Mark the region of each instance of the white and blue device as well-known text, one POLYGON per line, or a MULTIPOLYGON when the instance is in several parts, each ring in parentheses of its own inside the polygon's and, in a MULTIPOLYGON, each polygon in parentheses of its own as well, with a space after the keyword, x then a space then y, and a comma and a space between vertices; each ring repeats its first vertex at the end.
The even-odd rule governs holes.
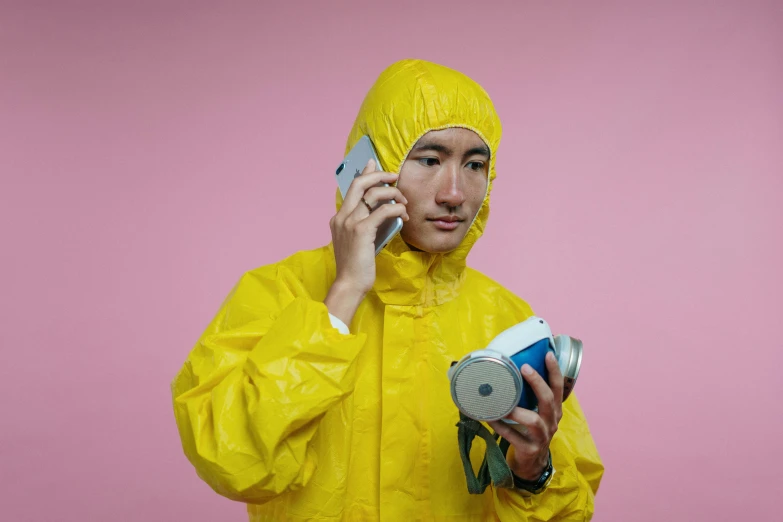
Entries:
POLYGON ((510 420, 504 419, 516 406, 537 411, 537 398, 532 388, 522 377, 520 369, 526 362, 548 382, 548 373, 545 362, 546 353, 553 351, 564 378, 563 401, 569 396, 576 382, 581 364, 583 345, 581 340, 564 335, 553 336, 550 327, 544 319, 534 316, 503 331, 492 340, 486 348, 468 353, 448 370, 452 399, 461 412, 471 418, 479 421, 510 420))

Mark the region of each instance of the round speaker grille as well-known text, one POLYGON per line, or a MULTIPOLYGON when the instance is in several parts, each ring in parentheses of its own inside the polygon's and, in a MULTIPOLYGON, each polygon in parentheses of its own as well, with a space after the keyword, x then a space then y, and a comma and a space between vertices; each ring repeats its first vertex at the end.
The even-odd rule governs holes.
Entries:
POLYGON ((506 416, 518 404, 521 392, 518 379, 515 379, 513 366, 496 359, 484 358, 466 360, 457 371, 452 382, 452 395, 457 406, 468 416, 477 420, 495 420, 506 416))

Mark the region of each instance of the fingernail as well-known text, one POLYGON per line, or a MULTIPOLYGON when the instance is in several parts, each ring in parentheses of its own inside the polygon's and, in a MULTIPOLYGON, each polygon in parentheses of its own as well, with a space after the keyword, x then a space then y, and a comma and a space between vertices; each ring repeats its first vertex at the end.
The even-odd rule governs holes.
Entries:
POLYGON ((521 369, 521 372, 525 375, 531 375, 533 372, 532 367, 528 364, 524 364, 521 369))
POLYGON ((552 352, 548 352, 546 356, 547 360, 551 361, 549 362, 554 362, 555 358, 553 353, 552 352))
POLYGON ((367 163, 366 167, 371 167, 369 166, 374 165, 374 160, 371 158, 370 158, 367 163))

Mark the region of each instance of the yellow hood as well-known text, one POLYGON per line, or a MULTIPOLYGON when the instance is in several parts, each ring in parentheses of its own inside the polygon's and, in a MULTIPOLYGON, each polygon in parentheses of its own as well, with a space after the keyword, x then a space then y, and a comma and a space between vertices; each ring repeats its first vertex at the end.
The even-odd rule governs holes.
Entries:
MULTIPOLYGON (((500 121, 489 96, 483 88, 464 74, 441 65, 421 60, 408 59, 396 62, 383 71, 364 99, 347 141, 346 155, 364 134, 370 137, 385 171, 399 173, 405 159, 416 142, 429 131, 455 127, 467 128, 479 135, 491 151, 489 166, 489 181, 485 198, 469 231, 457 249, 444 255, 412 251, 398 234, 377 257, 377 278, 374 290, 384 303, 400 305, 421 304, 430 305, 439 304, 453 298, 459 290, 467 256, 474 244, 483 233, 489 214, 489 200, 493 181, 496 175, 495 162, 502 131, 500 121)), ((338 210, 342 199, 338 189, 337 194, 338 210)))

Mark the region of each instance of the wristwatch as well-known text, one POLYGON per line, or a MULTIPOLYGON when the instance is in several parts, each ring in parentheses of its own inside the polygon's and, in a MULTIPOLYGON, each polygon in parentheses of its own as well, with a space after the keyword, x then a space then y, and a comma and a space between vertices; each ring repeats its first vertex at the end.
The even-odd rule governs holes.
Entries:
POLYGON ((529 481, 521 479, 512 473, 514 484, 514 488, 529 492, 535 495, 544 491, 551 481, 555 471, 552 464, 551 450, 548 455, 548 464, 541 476, 536 481, 529 481))

